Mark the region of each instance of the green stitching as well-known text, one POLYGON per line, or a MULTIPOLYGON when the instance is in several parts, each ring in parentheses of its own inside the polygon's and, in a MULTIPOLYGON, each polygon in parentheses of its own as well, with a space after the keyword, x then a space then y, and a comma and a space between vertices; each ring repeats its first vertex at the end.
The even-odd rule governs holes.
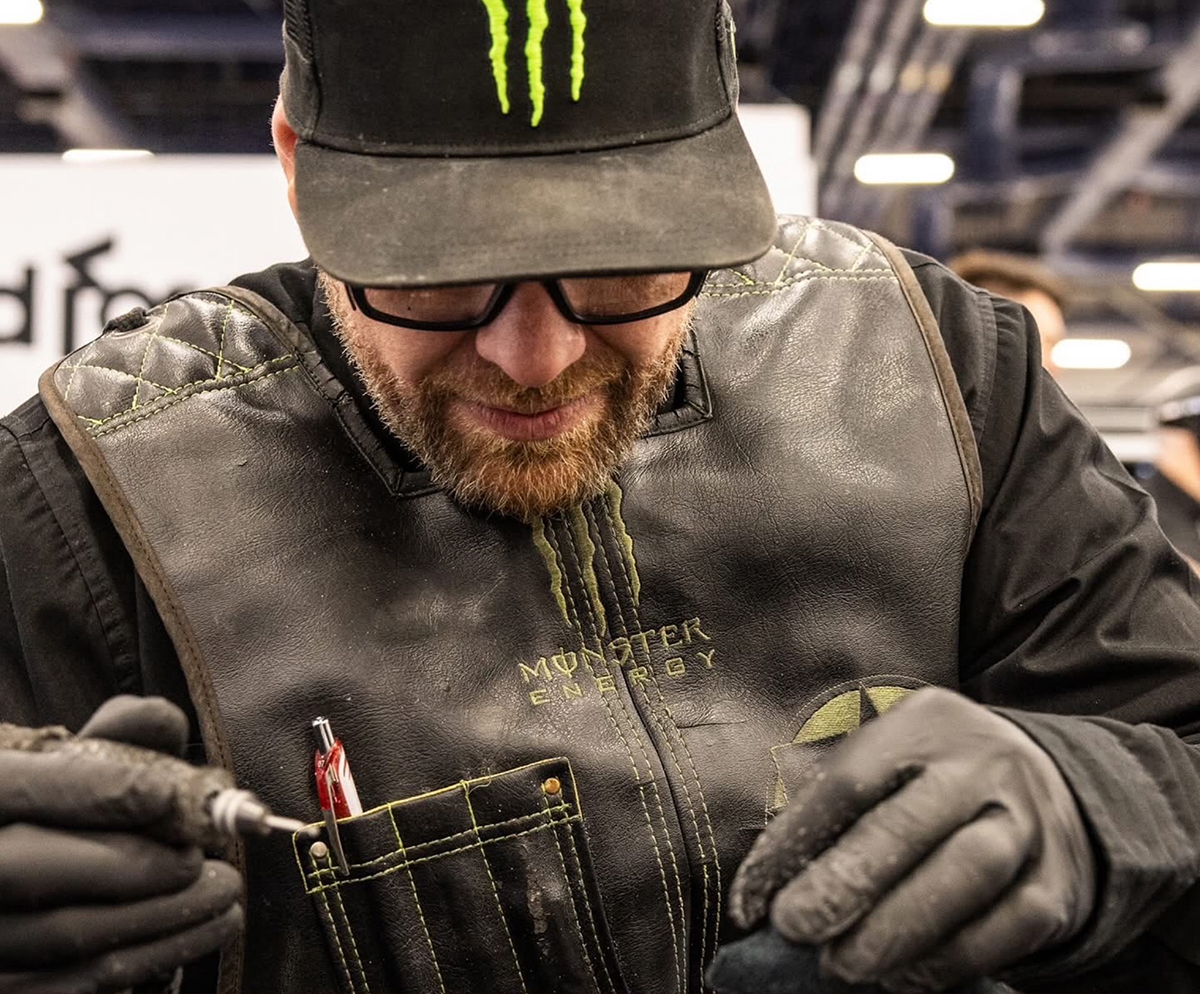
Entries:
POLYGON ((584 874, 573 831, 568 827, 567 835, 583 897, 584 908, 587 913, 590 928, 597 953, 597 958, 605 977, 607 989, 614 991, 617 989, 604 958, 604 948, 596 924, 587 887, 587 881, 584 874))
POLYGON ((351 965, 357 969, 364 994, 370 994, 370 989, 358 950, 352 926, 340 894, 340 889, 335 889, 333 893, 337 903, 353 955, 351 965))
POLYGON ((407 862, 408 856, 396 823, 393 805, 387 808, 395 835, 399 851, 406 861, 408 879, 413 893, 414 902, 427 944, 438 981, 441 994, 446 994, 445 983, 432 941, 431 936, 423 911, 411 867, 407 862))
POLYGON ((585 48, 585 41, 587 18, 583 8, 583 0, 567 0, 570 22, 573 32, 572 66, 571 70, 572 88, 572 97, 575 102, 580 101, 586 73, 585 48))
MULTIPOLYGON (((344 973, 347 987, 351 994, 356 994, 354 979, 345 955, 341 942, 339 931, 335 922, 327 895, 321 893, 320 898, 325 910, 328 925, 336 947, 338 959, 344 973)), ((319 865, 316 858, 310 851, 310 858, 315 868, 319 871, 319 865)))
MULTIPOLYGON (((598 989, 599 985, 594 967, 587 948, 587 941, 583 933, 581 923, 572 893, 569 873, 556 830, 552 834, 566 886, 568 904, 571 909, 585 962, 591 975, 592 983, 598 989)), ((549 814, 551 807, 548 797, 543 793, 542 801, 549 814)), ((566 806, 564 805, 554 805, 554 807, 566 806)), ((566 830, 570 833, 570 827, 566 830)))
MULTIPOLYGON (((648 693, 643 686, 642 694, 646 698, 651 717, 663 736, 683 786, 698 846, 700 850, 702 869, 705 875, 705 885, 703 895, 703 928, 701 946, 702 961, 708 942, 709 910, 709 899, 707 883, 706 856, 692 802, 687 780, 672 743, 670 731, 650 701, 648 693)), ((607 548, 601 540, 599 561, 607 573, 609 584, 615 591, 617 585, 607 548)), ((619 596, 615 598, 622 634, 628 639, 629 627, 624 615, 619 596)), ((631 590, 632 584, 624 562, 623 554, 619 559, 626 588, 631 590)), ((652 666, 647 666, 648 670, 661 700, 662 695, 652 666)), ((642 630, 636 604, 633 609, 635 629, 642 630)), ((613 505, 609 502, 605 508, 610 512, 609 524, 615 526, 616 522, 612 517, 613 505)), ((599 518, 594 519, 597 534, 601 533, 599 518)), ((684 919, 684 910, 680 891, 680 916, 684 919)), ((686 830, 681 821, 681 829, 686 839, 686 830)), ((619 500, 616 507, 619 514, 620 505, 619 500)))
MULTIPOLYGON (((291 365, 273 372, 248 378, 234 377, 239 381, 229 386, 211 390, 194 390, 165 402, 144 414, 129 419, 118 425, 93 433, 93 438, 98 438, 121 431, 130 426, 158 415, 169 409, 194 397, 238 389, 253 383, 259 383, 301 368, 291 356, 271 361, 272 365, 285 361, 291 361, 291 365)), ((93 428, 109 423, 132 413, 132 409, 94 423, 93 428)), ((211 382, 216 383, 225 381, 202 381, 201 385, 211 382)), ((87 421, 92 419, 81 419, 87 421)))
POLYGON ((812 228, 825 231, 829 234, 856 248, 865 249, 869 252, 877 247, 869 241, 865 244, 837 230, 829 224, 824 223, 817 219, 809 219, 809 223, 812 228))
POLYGON ((538 127, 544 114, 545 98, 543 47, 544 36, 549 24, 547 8, 547 0, 527 0, 527 12, 529 23, 529 32, 526 43, 525 52, 528 65, 530 96, 533 109, 531 123, 533 127, 538 127))
MULTIPOLYGON (((721 890, 721 874, 718 849, 710 817, 695 762, 672 714, 653 668, 649 667, 651 680, 665 716, 665 721, 649 701, 648 693, 643 686, 642 693, 646 696, 650 712, 663 735, 676 769, 680 775, 702 862, 703 890, 703 915, 704 927, 701 944, 701 967, 708 962, 707 953, 710 935, 709 921, 710 907, 708 861, 689 785, 672 741, 672 732, 687 757, 702 809, 714 866, 717 901, 719 905, 721 890)), ((620 514, 620 492, 618 489, 616 502, 609 501, 610 524, 617 533, 624 533, 625 526, 620 514)), ((640 586, 635 573, 632 579, 627 571, 622 548, 622 556, 618 558, 627 587, 640 586)), ((616 587, 609 558, 602 542, 602 560, 609 573, 610 582, 616 587)), ((634 623, 640 632, 642 626, 635 597, 633 611, 634 623)), ((716 928, 711 936, 714 946, 719 942, 720 914, 716 918, 716 928)), ((628 556, 636 564, 632 556, 632 539, 628 556)), ((628 628, 622 615, 620 620, 623 628, 628 628)))
POLYGON ((595 570, 595 562, 596 548, 591 538, 581 505, 577 505, 567 512, 567 526, 574 546, 581 548, 582 554, 577 549, 575 555, 580 573, 580 578, 587 592, 595 618, 598 619, 600 635, 606 634, 609 630, 607 615, 600 592, 595 570))
POLYGON ((218 352, 214 378, 221 379, 221 371, 224 361, 223 356, 229 321, 235 310, 235 304, 231 299, 230 304, 223 323, 218 344, 218 352))
MULTIPOLYGON (((469 837, 493 829, 514 827, 518 825, 540 820, 544 818, 544 812, 536 812, 528 815, 516 817, 500 822, 487 824, 475 829, 459 832, 433 840, 428 840, 410 847, 398 849, 365 862, 348 864, 352 870, 360 870, 384 863, 394 858, 398 853, 407 854, 424 852, 456 839, 469 837)), ((383 810, 387 810, 395 828, 394 805, 387 805, 383 810)), ((397 829, 397 839, 399 834, 397 829)))
MULTIPOLYGON (((214 359, 218 358, 217 354, 196 344, 174 336, 166 335, 158 335, 160 341, 169 341, 184 345, 202 354, 214 359)), ((253 367, 246 367, 232 361, 225 357, 223 363, 232 367, 242 373, 249 372, 253 367)))
MULTIPOLYGON (((894 276, 893 270, 887 269, 862 269, 856 270, 822 267, 819 271, 809 270, 801 271, 785 279, 768 282, 755 280, 739 271, 730 271, 732 275, 739 277, 744 283, 718 283, 711 281, 706 282, 704 288, 706 293, 713 290, 745 290, 749 288, 780 289, 808 279, 826 279, 842 274, 858 277, 870 275, 879 275, 894 276)), ((804 261, 821 266, 813 260, 804 259, 804 261)))
MULTIPOLYGON (((771 289, 730 293, 703 291, 700 297, 733 299, 741 297, 770 295, 784 291, 801 281, 797 280, 792 283, 771 289)), ((813 280, 861 282, 881 281, 896 282, 894 274, 890 276, 856 276, 852 275, 832 276, 816 273, 808 277, 813 280)))
MULTIPOLYGON (((149 355, 161 325, 161 320, 147 338, 140 365, 139 372, 137 376, 130 410, 137 410, 141 384, 143 379, 149 355)), ((164 310, 164 320, 167 312, 164 310)))
POLYGON ((533 539, 534 543, 545 562, 550 574, 551 590, 557 604, 565 620, 570 623, 566 601, 563 591, 563 576, 557 556, 546 538, 545 518, 538 520, 533 526, 533 539))
MULTIPOLYGON (((680 963, 686 963, 684 932, 686 925, 679 868, 654 771, 645 747, 625 704, 621 698, 621 714, 627 724, 647 769, 647 779, 643 780, 633 755, 628 739, 616 723, 612 704, 607 695, 602 695, 612 723, 626 749, 639 788, 637 792, 651 836, 663 890, 664 901, 673 940, 674 987, 680 987, 680 963), (644 790, 647 783, 653 791, 672 867, 681 918, 677 926, 670 898, 670 890, 658 836, 652 821, 644 790)), ((603 645, 593 614, 591 621, 597 648, 603 659, 603 645)), ((595 672, 585 652, 583 662, 594 679, 595 672)), ((572 546, 572 554, 578 565, 580 551, 572 546)), ((568 527, 565 538, 574 541, 574 536, 568 527)), ((626 636, 628 631, 622 619, 621 623, 626 636)), ((578 631, 583 638, 582 625, 578 631)), ((617 606, 620 619, 619 598, 617 606)))
MULTIPOLYGON (((774 282, 778 286, 786 277, 788 270, 806 236, 811 222, 805 222, 800 234, 795 243, 791 251, 787 254, 778 276, 774 282)), ((824 269, 830 268, 825 266, 820 263, 814 263, 824 269)), ((816 260, 806 260, 814 262, 816 260)))
MULTIPOLYGON (((81 362, 71 367, 73 373, 68 386, 68 390, 75 379, 75 375, 81 369, 90 369, 110 373, 128 379, 137 381, 138 377, 129 372, 106 366, 81 362)), ((143 377, 140 382, 162 391, 167 394, 173 394, 177 393, 186 386, 191 384, 186 384, 172 388, 143 377)), ((67 396, 64 392, 64 401, 67 396)), ((127 409, 124 413, 129 413, 127 409)))
POLYGON ((474 811, 470 798, 470 787, 465 781, 462 785, 464 798, 476 837, 480 839, 480 844, 479 848, 492 889, 501 923, 506 935, 523 994, 528 994, 522 968, 519 960, 500 898, 498 890, 486 851, 483 847, 474 811))
MULTIPOLYGON (((355 885, 381 878, 411 867, 482 847, 499 842, 522 837, 551 829, 560 822, 556 821, 515 833, 511 833, 480 841, 442 853, 403 862, 377 873, 348 880, 338 880, 334 883, 320 884, 306 889, 306 893, 313 895, 342 886, 355 885)), ((562 822, 581 822, 581 816, 573 815, 562 822)), ((323 870, 309 876, 319 877, 323 870)))
POLYGON ((502 111, 506 116, 510 111, 510 102, 508 92, 508 79, 507 56, 509 41, 507 26, 509 16, 505 0, 482 0, 488 14, 492 43, 489 55, 496 84, 498 97, 502 111))
POLYGON ((635 608, 640 604, 641 585, 634 552, 634 542, 628 531, 622 515, 623 492, 613 480, 605 494, 605 498, 611 522, 622 554, 625 559, 626 576, 635 608))
MULTIPOLYGON (((675 982, 678 987, 680 965, 679 958, 679 941, 672 910, 668 883, 658 838, 642 786, 643 781, 627 736, 617 721, 614 707, 607 694, 602 694, 609 721, 618 739, 625 748, 638 789, 637 793, 653 846, 661 881, 665 907, 672 932, 675 982)), ((569 585, 566 589, 573 616, 573 626, 581 640, 587 641, 580 614, 569 585)), ((596 626, 594 616, 589 616, 595 645, 599 651, 599 658, 603 658, 603 643, 596 626)), ((597 674, 585 652, 582 661, 590 676, 595 680, 597 674)), ((653 772, 639 738, 639 746, 652 778, 653 772)), ((632 725, 622 701, 621 713, 632 729, 632 725)), ((565 562, 564 552, 560 549, 555 552, 565 562)), ((552 530, 549 538, 557 540, 552 530)))

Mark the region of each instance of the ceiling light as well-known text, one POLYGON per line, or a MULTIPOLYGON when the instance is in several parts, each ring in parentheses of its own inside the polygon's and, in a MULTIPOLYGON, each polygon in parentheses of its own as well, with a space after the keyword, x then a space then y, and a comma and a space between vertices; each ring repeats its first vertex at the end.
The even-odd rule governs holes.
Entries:
POLYGON ((1133 282, 1138 289, 1151 292, 1200 292, 1200 261, 1177 261, 1175 262, 1151 262, 1138 266, 1133 275, 1133 282))
POLYGON ((1127 365, 1132 356, 1132 350, 1128 342, 1118 339, 1093 339, 1067 338, 1056 344, 1052 353, 1053 363, 1063 369, 1112 370, 1119 369, 1127 365))
POLYGON ((35 24, 42 20, 44 13, 44 8, 41 0, 0 0, 0 25, 28 25, 35 24))
POLYGON ((904 153, 900 154, 870 154, 860 157, 856 163, 854 173, 859 182, 869 185, 890 185, 895 184, 918 185, 937 185, 949 181, 955 174, 955 161, 943 153, 904 153))
POLYGON ((1046 8, 1044 0, 927 0, 924 9, 924 15, 927 22, 937 26, 953 26, 987 28, 1026 28, 1038 23, 1044 17, 1046 8))
POLYGON ((124 161, 151 158, 154 154, 148 150, 134 149, 72 149, 63 153, 62 158, 64 162, 75 164, 89 164, 105 162, 124 161))

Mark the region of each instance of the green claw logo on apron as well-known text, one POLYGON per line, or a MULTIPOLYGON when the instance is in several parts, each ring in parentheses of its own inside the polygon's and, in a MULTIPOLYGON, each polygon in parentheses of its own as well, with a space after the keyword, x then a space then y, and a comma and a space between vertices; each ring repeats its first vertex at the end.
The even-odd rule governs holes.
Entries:
MULTIPOLYGON (((532 109, 531 126, 538 127, 544 115, 546 92, 544 77, 543 52, 544 37, 549 26, 548 0, 526 0, 529 31, 525 46, 532 109)), ((501 111, 507 115, 511 109, 508 80, 509 17, 508 0, 481 0, 487 12, 492 43, 489 55, 501 111)), ((573 37, 571 65, 572 99, 580 101, 586 71, 585 52, 585 36, 587 24, 583 0, 566 0, 573 37)))

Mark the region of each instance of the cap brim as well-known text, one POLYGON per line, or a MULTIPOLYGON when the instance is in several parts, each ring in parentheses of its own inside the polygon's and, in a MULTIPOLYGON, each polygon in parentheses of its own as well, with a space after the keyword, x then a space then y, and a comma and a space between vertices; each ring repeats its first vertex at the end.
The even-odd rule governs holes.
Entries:
POLYGON ((297 205, 301 232, 317 264, 337 278, 361 285, 407 285, 509 280, 568 273, 701 270, 739 264, 762 256, 772 243, 776 223, 770 195, 735 114, 714 128, 684 139, 600 151, 513 157, 434 158, 363 155, 301 142, 297 149, 297 205))

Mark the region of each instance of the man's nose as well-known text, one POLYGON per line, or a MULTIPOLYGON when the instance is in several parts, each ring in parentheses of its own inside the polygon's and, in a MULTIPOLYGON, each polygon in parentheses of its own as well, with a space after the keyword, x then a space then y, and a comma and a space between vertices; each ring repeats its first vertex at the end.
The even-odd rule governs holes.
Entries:
POLYGON ((527 281, 518 285, 507 306, 495 320, 476 333, 476 351, 482 358, 496 365, 514 381, 528 388, 538 388, 547 385, 583 356, 587 345, 583 328, 563 317, 542 284, 527 281))

